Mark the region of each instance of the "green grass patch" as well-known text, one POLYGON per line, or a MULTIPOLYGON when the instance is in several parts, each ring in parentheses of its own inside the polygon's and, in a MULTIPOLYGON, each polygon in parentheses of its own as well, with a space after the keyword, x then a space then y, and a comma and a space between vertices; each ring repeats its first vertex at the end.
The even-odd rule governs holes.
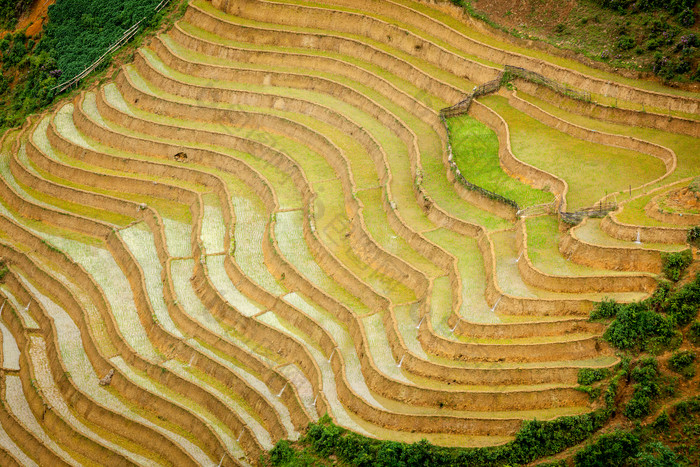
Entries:
MULTIPOLYGON (((664 146, 674 151, 677 157, 677 166, 675 171, 662 181, 645 188, 649 190, 687 178, 697 176, 700 165, 700 151, 696 150, 700 142, 698 138, 652 129, 608 122, 569 112, 547 102, 519 91, 517 96, 536 105, 549 113, 572 123, 591 129, 603 132, 629 136, 641 139, 664 146)), ((629 192, 623 188, 618 195, 618 201, 626 200, 629 192)), ((634 189, 632 193, 634 197, 640 193, 634 189)))
POLYGON ((499 143, 496 134, 484 124, 469 116, 465 115, 448 119, 448 125, 454 158, 462 174, 467 181, 492 192, 514 201, 522 208, 533 205, 546 203, 553 200, 553 194, 549 192, 532 188, 515 179, 510 177, 505 173, 500 165, 498 154, 499 150, 499 143))
POLYGON ((664 174, 665 170, 664 164, 657 158, 625 149, 597 144, 574 138, 546 125, 511 107, 505 98, 497 96, 487 96, 481 101, 500 114, 509 125, 513 152, 518 158, 543 170, 563 178, 570 185, 567 197, 569 211, 593 205, 607 194, 618 192, 654 179, 664 174))

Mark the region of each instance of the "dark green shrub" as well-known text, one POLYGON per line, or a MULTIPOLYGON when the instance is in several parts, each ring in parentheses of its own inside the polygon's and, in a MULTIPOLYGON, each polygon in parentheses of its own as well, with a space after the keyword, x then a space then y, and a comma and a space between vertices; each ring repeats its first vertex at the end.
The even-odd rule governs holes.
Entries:
MULTIPOLYGON (((699 247, 700 247, 700 226, 694 226, 688 230, 687 239, 688 243, 694 246, 699 247)), ((700 68, 698 71, 698 75, 700 76, 700 68)))
POLYGON ((291 448, 289 440, 280 440, 274 447, 270 452, 270 460, 272 465, 276 466, 283 465, 293 460, 295 456, 295 451, 291 448))
POLYGON ((605 368, 581 368, 578 373, 578 384, 582 385, 589 386, 598 381, 600 381, 606 378, 610 375, 609 369, 605 368))
POLYGON ((591 313, 591 319, 602 319, 611 318, 617 315, 618 311, 621 309, 621 305, 615 302, 615 300, 606 298, 596 306, 596 307, 591 313))
POLYGON ((668 429, 670 425, 670 418, 667 412, 664 410, 652 423, 652 428, 656 431, 662 431, 668 429))
POLYGON ((645 47, 649 50, 655 50, 662 46, 663 45, 663 41, 661 39, 657 38, 651 38, 653 39, 649 39, 645 44, 645 47))
POLYGON ((682 59, 676 62, 675 73, 680 74, 684 74, 688 73, 691 69, 691 63, 686 60, 682 59))
POLYGON ((696 318, 700 304, 700 274, 697 274, 694 281, 685 285, 670 296, 664 303, 664 308, 678 326, 684 326, 688 324, 696 318))
POLYGON ((678 455, 672 450, 661 442, 652 442, 643 446, 641 450, 636 457, 632 460, 631 465, 638 467, 680 467, 678 455))
POLYGON ((541 463, 537 465, 540 467, 566 467, 567 465, 566 461, 564 460, 557 460, 559 461, 554 461, 545 463, 541 463))
POLYGON ((700 321, 694 321, 690 326, 687 335, 688 341, 692 344, 696 346, 700 346, 700 321))
POLYGON ((63 74, 63 81, 72 78, 101 56, 108 47, 121 37, 126 30, 143 18, 150 19, 154 14, 154 9, 160 0, 104 0, 100 2, 85 0, 63 0, 52 5, 48 10, 49 21, 45 28, 44 47, 48 50, 53 50, 63 74))
POLYGON ((654 358, 646 358, 641 361, 639 365, 632 370, 631 377, 635 382, 633 395, 625 408, 625 416, 631 419, 643 418, 649 414, 651 409, 651 403, 660 395, 658 363, 654 358))
POLYGON ((691 27, 695 22, 695 16, 692 10, 688 9, 685 9, 678 15, 677 20, 680 25, 687 27, 691 27))
POLYGON ((577 390, 586 393, 589 397, 591 401, 595 400, 600 396, 601 392, 602 392, 600 387, 594 387, 587 385, 581 385, 574 388, 577 390))
POLYGON ((695 414, 700 412, 700 396, 695 396, 691 398, 680 402, 679 402, 673 406, 671 415, 672 415, 674 419, 686 419, 695 414))
POLYGON ((604 338, 614 346, 620 349, 631 349, 646 350, 670 345, 671 341, 675 334, 672 319, 648 309, 644 303, 634 303, 622 306, 616 315, 616 319, 612 322, 604 334, 604 338))
POLYGON ((696 353, 692 351, 677 351, 669 359, 668 364, 670 369, 688 378, 695 376, 695 367, 694 363, 696 359, 696 353))
POLYGON ((621 50, 629 50, 635 47, 636 46, 636 42, 635 41, 632 37, 625 35, 624 35, 619 38, 618 39, 616 43, 616 47, 621 50))
POLYGON ((0 0, 0 29, 12 29, 16 24, 17 20, 23 13, 29 9, 33 2, 32 0, 0 0))
POLYGON ((663 272, 669 280, 678 281, 687 267, 692 263, 692 253, 689 249, 679 252, 666 253, 662 255, 663 267, 663 272))
POLYGON ((601 435, 594 443, 577 452, 574 459, 576 467, 623 466, 628 459, 634 456, 638 453, 639 439, 631 433, 620 431, 615 431, 610 433, 601 435))

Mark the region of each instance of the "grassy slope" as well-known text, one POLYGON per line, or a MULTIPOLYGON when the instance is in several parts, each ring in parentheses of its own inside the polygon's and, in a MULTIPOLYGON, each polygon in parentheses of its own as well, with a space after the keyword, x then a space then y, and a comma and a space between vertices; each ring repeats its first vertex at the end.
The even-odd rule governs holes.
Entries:
POLYGON ((500 166, 498 155, 499 144, 496 134, 482 123, 471 117, 465 115, 450 119, 448 123, 453 151, 456 162, 466 180, 476 185, 514 201, 523 207, 550 202, 553 198, 552 193, 532 188, 507 175, 500 166))
POLYGON ((683 24, 683 17, 670 11, 667 5, 655 11, 640 11, 633 5, 617 10, 602 7, 599 0, 578 0, 570 2, 558 2, 551 0, 537 0, 514 3, 491 0, 477 0, 458 2, 453 0, 453 3, 464 3, 468 10, 476 11, 497 27, 503 29, 516 36, 543 41, 566 51, 572 51, 593 61, 608 65, 613 69, 626 69, 651 75, 663 80, 691 83, 691 87, 697 91, 700 78, 698 67, 700 60, 699 44, 690 45, 681 38, 691 35, 700 36, 700 17, 697 6, 694 10, 695 22, 683 24))

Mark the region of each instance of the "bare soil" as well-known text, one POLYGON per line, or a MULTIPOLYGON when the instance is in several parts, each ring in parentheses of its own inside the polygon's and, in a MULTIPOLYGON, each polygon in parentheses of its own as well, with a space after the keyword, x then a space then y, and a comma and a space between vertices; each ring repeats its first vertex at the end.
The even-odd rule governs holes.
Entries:
POLYGON ((476 9, 487 13, 489 17, 500 25, 521 30, 530 30, 532 34, 545 35, 554 31, 557 24, 568 18, 572 11, 577 5, 576 0, 557 1, 553 0, 516 0, 512 1, 490 0, 477 0, 473 2, 476 9), (543 16, 544 11, 549 13, 543 16))
POLYGON ((667 197, 667 205, 678 211, 687 211, 700 209, 700 192, 694 191, 687 187, 670 192, 667 197))
MULTIPOLYGON (((26 36, 32 36, 38 34, 42 29, 48 18, 48 9, 56 0, 35 0, 30 10, 20 18, 13 32, 24 30, 26 27, 26 36)), ((4 31, 0 33, 0 37, 4 36, 9 31, 4 31)))

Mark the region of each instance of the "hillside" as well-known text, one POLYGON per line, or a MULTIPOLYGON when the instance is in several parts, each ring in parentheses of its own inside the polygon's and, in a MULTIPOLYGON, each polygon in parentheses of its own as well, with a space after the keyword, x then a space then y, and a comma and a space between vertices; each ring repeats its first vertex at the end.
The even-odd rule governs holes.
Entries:
MULTIPOLYGON (((696 465, 698 460, 700 309, 700 93, 653 79, 641 80, 531 45, 462 14, 461 6, 405 0, 183 0, 158 11, 161 2, 56 0, 40 36, 13 31, 0 41, 5 89, 0 168, 0 465, 358 465, 363 466, 696 465), (55 87, 80 73, 137 22, 146 25, 132 42, 65 94, 55 87)), ((618 3, 626 16, 639 4, 618 3)))
POLYGON ((675 86, 682 86, 696 91, 700 90, 700 20, 700 8, 695 0, 675 0, 669 2, 650 0, 636 2, 625 0, 572 0, 568 1, 528 0, 515 3, 492 0, 456 1, 452 1, 516 38, 534 39, 534 46, 547 48, 560 54, 573 56, 592 66, 616 71, 627 75, 660 80, 675 86))

